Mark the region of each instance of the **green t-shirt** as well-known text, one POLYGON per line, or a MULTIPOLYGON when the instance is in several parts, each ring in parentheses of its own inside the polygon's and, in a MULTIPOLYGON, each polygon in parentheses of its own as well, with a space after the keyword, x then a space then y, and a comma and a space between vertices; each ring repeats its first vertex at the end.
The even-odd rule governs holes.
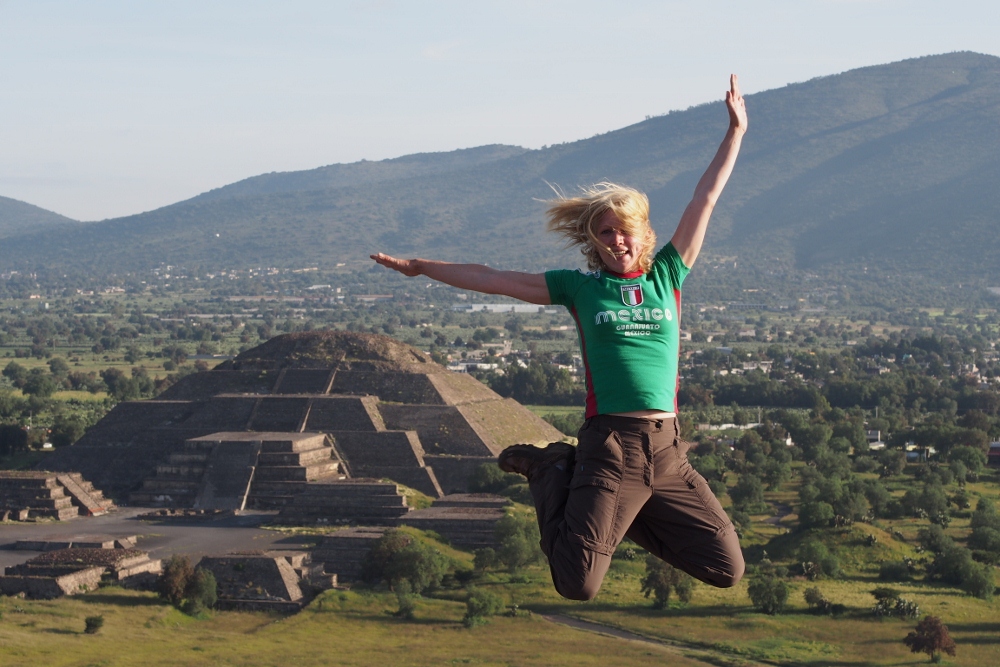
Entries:
POLYGON ((566 305, 576 322, 586 374, 587 393, 586 416, 649 409, 676 412, 676 392, 678 380, 679 328, 681 295, 680 287, 689 270, 671 243, 667 243, 657 254, 649 272, 621 275, 603 271, 555 270, 544 273, 552 304, 566 305))

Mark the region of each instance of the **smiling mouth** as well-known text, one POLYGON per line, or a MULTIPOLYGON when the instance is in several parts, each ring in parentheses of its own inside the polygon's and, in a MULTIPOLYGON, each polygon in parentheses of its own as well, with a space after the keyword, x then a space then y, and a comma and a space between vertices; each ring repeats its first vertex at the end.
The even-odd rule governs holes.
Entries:
POLYGON ((616 259, 620 259, 622 257, 627 254, 627 250, 616 251, 610 248, 607 248, 607 252, 611 255, 616 259))

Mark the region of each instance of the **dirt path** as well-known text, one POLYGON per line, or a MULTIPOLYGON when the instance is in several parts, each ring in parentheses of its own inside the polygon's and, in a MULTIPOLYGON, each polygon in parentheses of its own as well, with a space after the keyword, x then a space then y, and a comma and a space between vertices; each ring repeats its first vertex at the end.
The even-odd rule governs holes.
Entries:
POLYGON ((775 515, 772 516, 765 519, 765 523, 773 525, 778 525, 782 519, 792 513, 792 507, 786 504, 780 503, 775 503, 775 515))
POLYGON ((545 620, 567 626, 578 630, 600 634, 632 642, 639 642, 646 646, 657 648, 667 653, 681 656, 715 666, 746 667, 773 667, 769 665, 719 651, 687 645, 681 642, 655 639, 614 627, 559 614, 540 614, 545 620))

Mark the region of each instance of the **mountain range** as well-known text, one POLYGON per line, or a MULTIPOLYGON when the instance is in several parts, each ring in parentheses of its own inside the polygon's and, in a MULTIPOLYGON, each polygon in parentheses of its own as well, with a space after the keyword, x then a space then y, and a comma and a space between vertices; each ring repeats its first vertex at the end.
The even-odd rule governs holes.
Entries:
MULTIPOLYGON (((734 175, 715 212, 702 258, 692 275, 701 275, 705 295, 760 288, 789 295, 806 286, 865 291, 947 294, 997 284, 995 250, 1000 244, 1000 57, 964 52, 930 56, 853 70, 747 96, 750 125, 734 175)), ((643 189, 650 197, 654 227, 665 242, 726 129, 727 113, 721 101, 649 118, 634 125, 583 140, 532 150, 500 145, 256 176, 151 212, 98 222, 78 223, 20 202, 0 197, 0 268, 92 272, 144 271, 162 263, 201 268, 362 266, 371 251, 453 260, 485 261, 495 266, 531 270, 578 264, 580 259, 543 231, 544 200, 554 196, 550 184, 567 191, 606 179, 643 189)))

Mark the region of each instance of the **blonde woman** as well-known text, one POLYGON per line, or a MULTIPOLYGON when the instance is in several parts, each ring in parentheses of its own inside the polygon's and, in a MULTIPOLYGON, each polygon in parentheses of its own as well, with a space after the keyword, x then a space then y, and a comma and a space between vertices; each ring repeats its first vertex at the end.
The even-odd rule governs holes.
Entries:
POLYGON ((617 545, 627 536, 658 557, 701 580, 718 587, 733 586, 742 576, 745 564, 733 526, 706 483, 687 461, 688 444, 680 439, 676 418, 681 285, 700 252, 710 216, 731 174, 748 124, 744 102, 734 74, 726 98, 730 122, 725 138, 700 181, 669 243, 654 253, 656 236, 650 226, 648 199, 639 191, 606 182, 585 189, 578 197, 563 197, 549 203, 548 227, 582 250, 591 272, 559 270, 535 274, 497 270, 485 266, 371 255, 375 262, 409 276, 423 275, 456 287, 491 294, 502 294, 532 303, 565 305, 576 321, 586 372, 586 419, 576 448, 558 442, 543 448, 517 444, 502 451, 497 463, 503 470, 525 475, 534 499, 544 551, 558 592, 569 599, 590 600, 597 594, 617 545))

